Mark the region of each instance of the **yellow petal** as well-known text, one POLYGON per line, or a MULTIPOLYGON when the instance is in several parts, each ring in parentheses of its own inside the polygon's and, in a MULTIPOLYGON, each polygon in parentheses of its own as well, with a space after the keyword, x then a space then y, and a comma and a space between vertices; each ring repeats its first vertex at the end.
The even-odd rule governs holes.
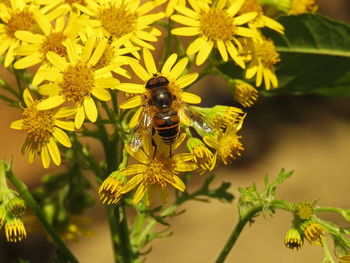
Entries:
POLYGON ((45 99, 38 104, 37 107, 38 110, 46 110, 54 108, 64 103, 65 102, 65 98, 62 96, 52 96, 46 99, 45 99))
POLYGON ((196 19, 194 19, 181 15, 172 15, 171 18, 174 21, 187 26, 194 27, 198 27, 200 26, 200 22, 196 19))
POLYGON ((186 67, 188 63, 188 58, 186 57, 184 57, 176 64, 175 65, 171 70, 169 74, 169 79, 173 81, 177 79, 182 73, 186 67))
POLYGON ((198 13, 197 13, 190 9, 185 6, 179 5, 178 4, 175 8, 178 12, 188 17, 195 18, 195 19, 199 17, 198 13))
POLYGON ((51 83, 49 84, 45 84, 38 87, 39 92, 41 95, 48 96, 58 95, 59 93, 59 86, 55 83, 51 83))
POLYGON ((148 74, 148 73, 140 64, 136 63, 132 63, 131 65, 130 63, 130 66, 135 73, 139 78, 145 82, 147 82, 149 78, 150 78, 153 76, 148 74))
POLYGON ((146 31, 136 31, 136 36, 141 39, 147 41, 153 42, 157 41, 157 37, 146 31))
POLYGON ((217 46, 223 60, 223 61, 227 62, 228 58, 228 56, 227 52, 226 47, 223 40, 217 40, 217 46))
POLYGON ((75 118, 75 125, 76 129, 80 129, 80 127, 81 127, 83 123, 85 118, 84 108, 85 107, 81 106, 79 108, 78 106, 77 112, 75 118))
POLYGON ((140 107, 133 116, 128 125, 129 128, 134 128, 138 123, 140 116, 143 111, 143 109, 144 108, 140 107))
POLYGON ((53 82, 61 80, 63 76, 63 74, 58 72, 45 70, 39 70, 36 75, 37 75, 44 80, 52 81, 53 82))
POLYGON ((174 174, 173 179, 172 185, 179 190, 183 192, 185 189, 186 188, 185 185, 181 179, 175 175, 174 174))
POLYGON ((111 98, 111 96, 109 92, 105 89, 97 87, 94 87, 92 90, 92 94, 97 98, 102 101, 109 101, 111 98))
POLYGON ((143 51, 143 56, 145 65, 148 72, 151 77, 153 74, 157 74, 157 72, 158 72, 155 64, 154 59, 151 53, 148 49, 144 48, 143 51))
POLYGON ((98 113, 97 110, 94 100, 90 97, 86 97, 84 100, 84 105, 85 113, 88 118, 91 122, 95 122, 97 118, 98 113))
POLYGON ((129 145, 125 145, 125 148, 130 155, 138 161, 142 163, 147 163, 149 159, 149 157, 140 149, 136 150, 138 151, 133 151, 130 147, 129 145))
POLYGON ((235 0, 237 1, 233 1, 233 2, 229 8, 227 9, 227 13, 231 16, 232 16, 236 15, 239 10, 242 6, 245 1, 246 0, 235 0))
POLYGON ((56 114, 55 113, 55 118, 62 118, 67 117, 72 115, 77 112, 76 108, 70 107, 63 107, 65 108, 60 108, 56 114))
POLYGON ((66 43, 67 53, 70 61, 74 66, 77 62, 77 53, 75 48, 73 44, 73 40, 72 40, 69 38, 66 39, 66 43))
POLYGON ((196 58, 196 65, 202 65, 208 57, 213 47, 214 43, 211 41, 208 42, 206 41, 199 51, 196 58))
POLYGON ((44 168, 49 168, 51 159, 50 160, 50 156, 46 145, 44 144, 41 150, 41 157, 42 163, 44 168))
POLYGON ((135 193, 133 197, 132 203, 134 204, 134 205, 139 203, 145 194, 147 189, 145 185, 145 183, 141 183, 135 193))
POLYGON ((181 100, 186 103, 197 104, 201 103, 201 97, 198 96, 192 93, 184 92, 182 92, 181 95, 181 100))
POLYGON ((25 89, 23 93, 23 98, 25 103, 27 107, 31 106, 33 103, 33 99, 30 93, 29 89, 25 89))
POLYGON ((35 53, 40 53, 39 51, 41 47, 41 45, 39 44, 31 44, 29 45, 22 45, 15 49, 15 54, 21 56, 26 56, 31 55, 35 53))
POLYGON ((81 59, 83 62, 87 62, 88 61, 90 57, 96 42, 96 35, 95 37, 94 35, 89 37, 84 47, 83 52, 81 58, 81 59))
POLYGON ((258 31, 253 30, 249 28, 243 27, 236 27, 235 33, 237 33, 235 34, 241 36, 245 37, 258 38, 259 36, 257 32, 258 31))
POLYGON ((203 140, 209 147, 215 148, 213 149, 217 149, 219 148, 219 144, 217 140, 215 138, 207 136, 205 136, 204 135, 203 140))
POLYGON ((168 57, 168 58, 164 64, 162 68, 161 73, 165 75, 168 75, 171 69, 175 63, 177 59, 177 54, 173 53, 172 55, 168 57))
POLYGON ((133 164, 128 166, 124 169, 120 171, 120 174, 126 176, 136 175, 144 172, 146 168, 148 167, 143 164, 133 164))
MULTIPOLYGON (((126 193, 130 191, 135 188, 138 184, 140 184, 143 179, 143 175, 141 174, 137 174, 139 175, 136 175, 130 179, 129 179, 125 185, 122 190, 122 194, 126 193)), ((123 169, 121 172, 122 173, 123 169)))
POLYGON ((182 89, 187 86, 189 86, 191 84, 198 78, 199 74, 197 73, 191 73, 186 75, 185 75, 179 78, 175 81, 175 85, 177 88, 182 89))
POLYGON ((70 121, 55 120, 55 125, 60 128, 71 131, 72 131, 76 130, 74 128, 74 122, 70 121))
POLYGON ((17 38, 27 43, 40 44, 42 44, 45 40, 45 39, 42 35, 38 34, 34 34, 28 31, 25 31, 19 30, 15 32, 16 39, 17 38))
POLYGON ((14 63, 14 68, 17 69, 23 69, 28 68, 42 62, 43 61, 42 56, 42 55, 38 53, 34 53, 34 54, 24 57, 18 60, 14 63))
POLYGON ((61 158, 59 150, 57 146, 57 145, 53 139, 54 138, 50 138, 50 139, 47 145, 49 153, 50 153, 51 158, 56 165, 59 166, 61 162, 61 158))
POLYGON ((59 142, 66 147, 70 148, 72 145, 72 144, 68 136, 65 132, 60 129, 56 127, 54 127, 53 131, 53 135, 57 140, 59 142))
POLYGON ((51 51, 48 51, 46 55, 47 59, 50 61, 52 65, 55 65, 60 71, 64 71, 66 69, 67 65, 66 60, 62 57, 51 51))
POLYGON ((142 101, 141 96, 135 96, 130 99, 122 103, 120 106, 121 109, 127 109, 134 108, 140 106, 142 101))
POLYGON ((49 35, 52 29, 52 27, 49 20, 48 21, 47 16, 45 16, 40 12, 37 10, 35 10, 34 13, 34 17, 40 28, 43 31, 45 35, 49 35))
POLYGON ((33 164, 35 157, 37 152, 36 149, 30 149, 29 151, 28 160, 29 164, 33 164))
POLYGON ((99 60, 103 54, 104 50, 105 51, 107 44, 107 39, 105 38, 100 41, 99 42, 97 46, 88 63, 91 65, 95 65, 99 60))
POLYGON ((116 85, 116 89, 126 92, 131 93, 142 93, 146 92, 144 85, 131 83, 122 83, 117 86, 116 85))
POLYGON ((174 35, 187 36, 194 36, 200 34, 201 32, 199 28, 200 27, 179 27, 172 30, 171 29, 171 33, 174 35))
POLYGON ((10 128, 18 130, 21 130, 22 129, 23 121, 24 120, 17 120, 15 121, 14 121, 10 124, 10 128))
POLYGON ((186 52, 188 55, 192 55, 198 52, 202 47, 205 43, 205 40, 203 38, 199 37, 190 44, 187 49, 186 52))
POLYGON ((111 77, 109 78, 99 78, 95 79, 95 86, 99 88, 105 88, 103 89, 112 88, 110 89, 116 88, 119 83, 119 80, 115 78, 111 77))
POLYGON ((237 25, 241 25, 246 23, 250 21, 256 17, 257 15, 257 13, 255 12, 249 12, 234 18, 234 24, 237 25))
POLYGON ((240 56, 239 58, 238 52, 236 48, 232 43, 231 41, 227 41, 225 42, 227 49, 227 50, 230 56, 241 68, 245 69, 245 64, 242 58, 240 56))

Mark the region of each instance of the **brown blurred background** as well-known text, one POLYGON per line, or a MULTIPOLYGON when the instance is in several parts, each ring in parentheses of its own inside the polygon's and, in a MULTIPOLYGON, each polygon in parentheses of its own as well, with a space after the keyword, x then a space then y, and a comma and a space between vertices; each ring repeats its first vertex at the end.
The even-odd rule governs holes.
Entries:
MULTIPOLYGON (((218 168, 215 186, 224 181, 232 182, 230 191, 238 197, 237 187, 251 186, 254 181, 261 190, 264 176, 267 172, 272 180, 276 177, 281 168, 295 171, 293 177, 277 188, 277 197, 293 202, 321 198, 319 205, 349 208, 350 170, 350 98, 333 99, 317 96, 281 96, 270 98, 261 98, 248 112, 241 134, 245 150, 242 157, 234 161, 231 166, 218 168)), ((236 200, 230 204, 217 202, 205 203, 193 201, 185 204, 186 213, 170 220, 173 235, 167 238, 155 240, 152 244, 152 251, 147 257, 146 262, 165 262, 169 263, 186 262, 214 262, 237 221, 237 206, 236 200)), ((321 263, 323 253, 322 248, 305 244, 302 250, 295 252, 286 249, 283 244, 284 235, 291 225, 291 215, 278 210, 275 217, 258 217, 255 224, 244 229, 236 245, 228 257, 227 262, 247 263, 252 262, 272 263, 283 262, 287 263, 296 262, 321 263)), ((14 156, 14 172, 30 187, 36 186, 43 174, 58 169, 53 167, 49 171, 42 169, 39 157, 32 166, 28 165, 26 156, 21 156, 20 151, 24 138, 22 134, 9 128, 11 122, 21 117, 21 112, 0 103, 0 157, 9 160, 14 156)), ((85 213, 93 219, 90 228, 94 233, 94 237, 84 238, 78 243, 67 243, 81 263, 113 262, 111 242, 104 208, 98 200, 94 207, 85 213)), ((24 242, 17 244, 4 243, 4 234, 1 230, 0 239, 0 263, 8 263, 18 256, 31 262, 46 263, 53 262, 54 247, 39 235, 30 235, 24 242)), ((191 90, 196 93, 200 93, 207 106, 217 104, 232 105, 233 101, 224 81, 214 78, 204 78, 191 90)), ((319 12, 340 20, 350 22, 350 0, 319 0, 319 12)), ((325 213, 323 218, 345 226, 345 222, 340 217, 325 213)), ((195 189, 203 179, 199 176, 189 182, 188 189, 195 189)), ((95 154, 102 159, 103 155, 100 145, 92 145, 95 154)), ((1 69, 0 74, 15 85, 14 79, 6 74, 6 70, 1 69)))

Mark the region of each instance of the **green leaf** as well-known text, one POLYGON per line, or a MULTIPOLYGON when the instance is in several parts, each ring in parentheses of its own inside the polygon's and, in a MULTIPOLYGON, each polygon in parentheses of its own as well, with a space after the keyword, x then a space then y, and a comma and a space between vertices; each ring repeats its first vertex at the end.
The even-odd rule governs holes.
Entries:
POLYGON ((305 14, 296 16, 282 16, 278 20, 285 28, 285 34, 281 35, 269 29, 263 31, 266 36, 274 41, 277 50, 280 54, 281 62, 275 65, 277 75, 279 82, 279 88, 261 92, 266 95, 273 95, 285 93, 300 94, 316 93, 334 97, 341 97, 350 94, 350 26, 344 23, 330 19, 318 14, 305 14))

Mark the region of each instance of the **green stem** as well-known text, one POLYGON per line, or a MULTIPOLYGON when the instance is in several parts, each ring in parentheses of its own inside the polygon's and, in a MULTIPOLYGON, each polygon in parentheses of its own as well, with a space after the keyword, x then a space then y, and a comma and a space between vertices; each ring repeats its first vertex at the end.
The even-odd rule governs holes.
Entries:
POLYGON ((125 203, 122 200, 116 209, 117 228, 118 230, 119 238, 119 242, 121 254, 123 261, 121 262, 126 263, 131 263, 133 258, 131 245, 130 242, 129 232, 127 220, 127 216, 125 207, 125 203), (119 214, 117 209, 119 206, 119 214))
POLYGON ((22 196, 26 203, 31 209, 53 240, 56 244, 60 252, 59 255, 64 258, 65 262, 78 263, 78 261, 72 253, 64 243, 60 237, 46 219, 41 209, 32 196, 25 185, 18 179, 12 171, 7 171, 6 176, 10 180, 21 196, 22 196))
POLYGON ((241 217, 236 225, 229 238, 221 252, 218 257, 216 261, 216 263, 220 263, 224 262, 224 261, 234 245, 238 238, 245 225, 258 213, 262 211, 263 207, 264 206, 257 206, 248 211, 245 215, 241 217))

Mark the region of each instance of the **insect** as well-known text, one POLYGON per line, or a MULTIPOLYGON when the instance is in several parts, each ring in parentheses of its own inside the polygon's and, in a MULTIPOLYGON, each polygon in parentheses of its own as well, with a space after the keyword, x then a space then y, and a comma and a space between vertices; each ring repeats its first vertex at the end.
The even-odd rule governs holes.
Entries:
MULTIPOLYGON (((130 147, 134 152, 142 146, 142 137, 146 135, 151 137, 157 133, 163 143, 170 146, 170 156, 172 156, 172 149, 171 147, 178 137, 180 133, 180 122, 182 118, 187 118, 191 126, 201 130, 208 134, 214 132, 211 123, 203 115, 190 106, 185 103, 175 95, 173 89, 169 87, 169 81, 166 77, 154 74, 154 77, 148 80, 146 84, 146 92, 143 96, 144 106, 137 125, 131 138, 130 147)), ((152 144, 155 148, 153 158, 158 147, 152 137, 152 144)))

